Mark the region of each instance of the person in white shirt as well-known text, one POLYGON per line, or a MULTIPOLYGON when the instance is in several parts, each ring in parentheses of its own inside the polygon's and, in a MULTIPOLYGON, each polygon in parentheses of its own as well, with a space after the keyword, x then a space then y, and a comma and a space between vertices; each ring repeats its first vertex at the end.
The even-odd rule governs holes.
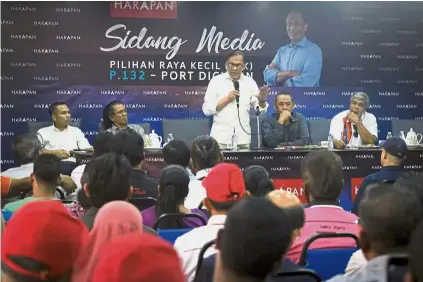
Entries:
POLYGON ((190 150, 191 160, 191 165, 190 163, 191 171, 195 174, 195 179, 190 180, 189 187, 189 192, 184 204, 187 208, 191 209, 198 208, 201 203, 206 196, 206 191, 202 185, 202 180, 207 177, 210 170, 216 165, 223 162, 223 156, 221 152, 220 147, 216 140, 210 136, 199 136, 194 140, 190 150))
POLYGON ((60 101, 54 103, 50 106, 49 111, 53 121, 53 125, 39 129, 37 132, 37 136, 42 144, 43 149, 41 150, 41 154, 51 154, 57 156, 61 161, 61 174, 70 175, 73 170, 77 166, 75 158, 71 156, 71 151, 77 149, 91 149, 91 145, 85 137, 82 131, 78 128, 69 125, 71 117, 71 113, 66 103, 60 101))
POLYGON ((329 134, 333 136, 334 142, 334 147, 338 149, 344 149, 347 145, 355 147, 365 145, 370 145, 375 143, 378 138, 378 128, 376 119, 374 115, 366 111, 369 105, 369 99, 368 95, 362 92, 358 92, 351 97, 349 110, 342 111, 335 116, 331 121, 329 134))
POLYGON ((269 91, 269 87, 265 86, 259 89, 255 81, 242 73, 245 68, 244 54, 239 51, 233 51, 228 56, 225 65, 227 72, 223 73, 212 78, 209 82, 202 107, 203 113, 207 116, 213 115, 213 123, 210 135, 215 138, 222 148, 231 146, 233 133, 235 132, 237 139, 238 148, 247 149, 250 147, 251 140, 250 117, 249 112, 252 106, 256 110, 258 109, 262 114, 266 112, 268 107, 267 98, 269 91))
MULTIPOLYGON (((242 172, 239 167, 234 164, 224 163, 220 163, 214 167, 203 181, 203 185, 206 191, 206 197, 203 201, 205 207, 212 213, 207 225, 196 228, 181 236, 175 241, 174 247, 177 251, 181 260, 183 270, 187 277, 187 281, 193 281, 195 276, 195 272, 200 251, 205 244, 215 239, 219 230, 223 227, 226 219, 226 215, 232 206, 248 194, 246 191, 242 172)), ((203 257, 216 253, 216 248, 210 247, 203 257)))

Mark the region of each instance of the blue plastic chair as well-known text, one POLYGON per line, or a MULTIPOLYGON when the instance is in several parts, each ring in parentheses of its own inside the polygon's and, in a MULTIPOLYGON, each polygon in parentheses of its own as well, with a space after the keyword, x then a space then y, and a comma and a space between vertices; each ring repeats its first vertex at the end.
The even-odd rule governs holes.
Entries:
POLYGON ((161 229, 157 230, 157 235, 161 238, 167 241, 173 245, 178 237, 179 237, 192 230, 193 229, 188 228, 186 229, 161 229))
POLYGON ((7 223, 10 219, 12 217, 13 213, 7 210, 2 209, 2 215, 3 217, 5 222, 7 223))
POLYGON ((299 265, 306 267, 315 271, 321 278, 324 281, 329 279, 336 275, 344 273, 347 264, 353 253, 359 249, 359 239, 356 235, 348 233, 320 233, 322 234, 317 234, 309 238, 304 244, 299 263, 299 265), (324 238, 350 238, 356 241, 357 247, 349 248, 339 248, 317 249, 309 250, 310 245, 315 241, 324 238))

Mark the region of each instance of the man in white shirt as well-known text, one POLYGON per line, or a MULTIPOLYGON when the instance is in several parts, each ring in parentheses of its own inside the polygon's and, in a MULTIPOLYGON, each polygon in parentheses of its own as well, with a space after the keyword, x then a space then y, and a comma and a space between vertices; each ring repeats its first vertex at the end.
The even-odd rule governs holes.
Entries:
POLYGON ((61 161, 61 174, 70 175, 73 170, 77 166, 75 157, 71 157, 71 151, 77 149, 91 149, 91 145, 85 137, 82 131, 78 128, 69 125, 71 117, 70 111, 67 105, 63 102, 55 102, 50 107, 49 112, 53 121, 53 125, 39 129, 37 135, 42 145, 43 149, 41 150, 41 154, 51 154, 57 156, 61 161))
POLYGON ((259 89, 255 81, 251 78, 246 76, 242 73, 245 68, 244 54, 239 51, 233 51, 228 56, 225 65, 227 72, 213 77, 210 81, 205 95, 204 102, 202 107, 203 113, 207 116, 213 115, 214 119, 210 135, 216 139, 221 147, 224 148, 231 145, 232 136, 235 131, 238 147, 245 149, 249 148, 251 141, 250 116, 249 113, 251 107, 263 113, 267 112, 268 104, 266 101, 269 91, 268 85, 259 89))
POLYGON ((334 147, 338 149, 344 149, 347 145, 356 147, 357 146, 374 144, 378 138, 378 128, 376 119, 374 115, 366 111, 369 105, 369 99, 368 95, 362 92, 357 92, 351 97, 349 110, 342 111, 335 116, 331 121, 329 134, 333 135, 334 143, 334 147))
MULTIPOLYGON (((195 276, 195 272, 200 251, 205 244, 215 239, 219 230, 223 227, 226 219, 226 215, 230 208, 247 194, 242 173, 239 167, 234 164, 222 163, 217 165, 210 171, 208 175, 203 181, 203 185, 206 191, 207 196, 204 200, 204 205, 212 214, 206 226, 196 228, 178 238, 173 246, 177 251, 180 257, 183 269, 187 277, 187 281, 193 281, 195 276)), ((205 253, 204 257, 216 253, 216 249, 212 247, 205 253)))

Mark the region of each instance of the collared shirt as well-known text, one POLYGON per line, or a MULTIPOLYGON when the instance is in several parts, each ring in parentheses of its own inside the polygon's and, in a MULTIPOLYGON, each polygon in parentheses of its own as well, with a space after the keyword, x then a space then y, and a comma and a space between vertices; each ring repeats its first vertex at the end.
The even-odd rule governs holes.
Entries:
POLYGON ((380 169, 380 171, 369 175, 365 178, 360 186, 358 191, 356 197, 352 211, 353 213, 358 215, 358 208, 359 204, 364 197, 366 191, 369 184, 374 183, 380 183, 384 181, 393 182, 402 175, 405 171, 402 166, 385 166, 380 169))
MULTIPOLYGON (((58 130, 54 125, 42 128, 37 131, 37 136, 43 146, 47 150, 61 150, 71 151, 77 149, 87 149, 92 147, 85 137, 83 132, 79 128, 68 125, 68 127, 62 131, 58 130)), ((70 157, 61 161, 65 161, 76 162, 76 159, 74 157, 70 157)))
POLYGON ((29 164, 25 164, 18 167, 11 168, 1 173, 3 175, 1 176, 6 176, 12 178, 19 179, 27 177, 29 177, 33 171, 34 165, 33 163, 27 163, 29 164))
MULTIPOLYGON (((305 217, 305 224, 301 231, 301 235, 294 241, 286 257, 298 263, 304 245, 308 238, 318 233, 328 232, 331 233, 351 233, 359 237, 360 228, 357 224, 358 217, 355 215, 343 210, 336 201, 332 204, 328 202, 320 204, 316 202, 304 209, 305 217)), ((356 247, 356 242, 350 238, 326 238, 318 240, 311 245, 309 249, 335 248, 350 247, 356 247)))
POLYGON ((227 96, 229 92, 235 89, 233 82, 228 73, 224 73, 213 77, 210 81, 205 95, 204 102, 202 107, 203 113, 207 116, 213 115, 213 123, 210 135, 219 143, 224 144, 231 144, 232 136, 235 130, 237 137, 238 144, 251 144, 251 136, 247 133, 251 133, 250 124, 250 116, 249 112, 252 106, 255 110, 258 106, 262 113, 267 112, 268 104, 263 108, 259 107, 259 102, 257 96, 260 91, 255 81, 251 78, 242 74, 239 80, 239 89, 240 93, 239 104, 239 119, 237 106, 235 100, 227 104, 221 111, 217 112, 216 108, 218 101, 227 96))
MULTIPOLYGON (((198 258, 201 248, 207 243, 215 239, 216 239, 218 231, 223 228, 226 220, 226 215, 215 215, 210 218, 207 225, 200 227, 196 228, 181 236, 175 241, 174 247, 177 251, 180 257, 182 264, 183 270, 187 277, 187 281, 193 281, 195 276, 195 272, 198 260, 198 258)), ((210 247, 204 255, 205 258, 217 252, 214 247, 210 247)))
MULTIPOLYGON (((128 124, 127 127, 128 128, 134 131, 143 137, 144 141, 146 140, 146 137, 144 129, 143 130, 142 126, 135 124, 128 124)), ((105 131, 108 132, 115 134, 122 130, 125 130, 119 128, 114 125, 111 125, 113 126, 105 131)))
POLYGON ((197 178, 193 180, 190 180, 189 185, 189 192, 185 200, 184 205, 186 208, 190 209, 194 209, 198 207, 203 200, 203 199, 207 197, 205 188, 202 185, 202 179, 206 177, 211 169, 212 168, 209 168, 198 171, 195 176, 197 178))
POLYGON ((274 114, 266 119, 262 122, 262 126, 263 142, 265 147, 270 148, 275 148, 279 146, 302 146, 310 144, 310 139, 308 126, 306 121, 303 115, 299 113, 293 112, 292 117, 289 121, 287 125, 283 125, 278 123, 278 114, 274 114))
MULTIPOLYGON (((342 140, 342 137, 344 129, 344 119, 348 114, 350 110, 346 110, 339 113, 332 118, 330 126, 330 133, 333 137, 333 138, 338 140, 342 140)), ((361 121, 363 125, 373 136, 378 137, 378 128, 376 119, 374 115, 368 112, 364 112, 361 117, 361 121)), ((358 133, 358 137, 352 136, 348 144, 354 146, 362 146, 362 141, 360 136, 358 133)))
POLYGON ((39 200, 60 200, 54 197, 31 197, 33 196, 9 203, 4 206, 4 209, 13 213, 15 212, 27 203, 39 200))
POLYGON ((291 43, 279 48, 271 64, 276 65, 277 69, 269 68, 269 64, 264 71, 264 79, 266 84, 270 86, 275 86, 277 73, 280 71, 296 71, 300 73, 300 75, 289 79, 285 82, 285 86, 292 87, 318 87, 321 73, 322 63, 322 51, 319 46, 309 40, 304 36, 300 41, 295 44, 291 43))

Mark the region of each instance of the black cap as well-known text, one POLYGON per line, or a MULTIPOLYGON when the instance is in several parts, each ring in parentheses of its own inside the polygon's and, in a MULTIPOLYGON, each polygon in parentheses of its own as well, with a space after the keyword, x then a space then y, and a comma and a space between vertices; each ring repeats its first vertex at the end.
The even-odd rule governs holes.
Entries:
POLYGON ((408 148, 406 143, 402 138, 396 137, 392 137, 384 142, 382 146, 383 149, 388 153, 393 156, 400 158, 405 158, 408 151, 408 148))

